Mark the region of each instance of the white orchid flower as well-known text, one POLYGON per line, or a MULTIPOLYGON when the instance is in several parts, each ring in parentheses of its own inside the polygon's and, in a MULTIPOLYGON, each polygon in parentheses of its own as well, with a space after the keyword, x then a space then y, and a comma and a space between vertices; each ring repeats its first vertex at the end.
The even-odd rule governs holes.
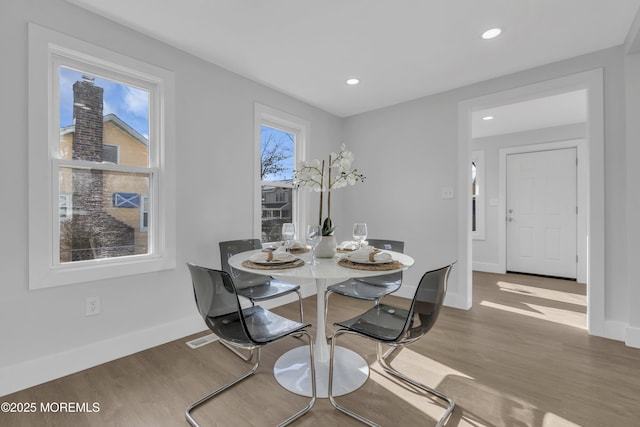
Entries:
POLYGON ((343 157, 340 162, 340 168, 341 172, 349 173, 352 163, 353 159, 353 155, 349 156, 351 157, 343 157))

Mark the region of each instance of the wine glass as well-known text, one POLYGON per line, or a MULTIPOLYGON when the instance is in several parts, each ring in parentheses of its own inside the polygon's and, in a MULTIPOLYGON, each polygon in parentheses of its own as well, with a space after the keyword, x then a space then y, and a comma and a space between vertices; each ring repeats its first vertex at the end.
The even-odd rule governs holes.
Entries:
POLYGON ((353 236, 354 240, 358 242, 358 247, 362 247, 363 242, 366 240, 367 236, 367 227, 366 223, 355 223, 353 227, 353 236))
POLYGON ((295 227, 293 223, 284 223, 282 226, 282 238, 285 242, 285 248, 287 248, 288 249, 291 243, 291 240, 293 240, 295 236, 295 227))
POLYGON ((315 249, 320 242, 322 238, 322 227, 319 225, 308 225, 307 230, 306 238, 307 244, 311 247, 312 251, 312 260, 309 264, 316 265, 318 262, 315 256, 315 249))

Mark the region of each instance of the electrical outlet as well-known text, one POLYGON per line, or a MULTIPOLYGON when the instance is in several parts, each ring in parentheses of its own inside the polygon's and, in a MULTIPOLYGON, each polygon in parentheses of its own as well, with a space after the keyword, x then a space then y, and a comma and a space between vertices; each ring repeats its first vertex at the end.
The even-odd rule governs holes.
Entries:
POLYGON ((88 297, 86 300, 86 316, 92 316, 100 314, 100 298, 98 297, 88 297))
POLYGON ((441 198, 444 199, 453 199, 454 197, 454 188, 452 187, 446 186, 448 187, 442 187, 441 192, 441 198))

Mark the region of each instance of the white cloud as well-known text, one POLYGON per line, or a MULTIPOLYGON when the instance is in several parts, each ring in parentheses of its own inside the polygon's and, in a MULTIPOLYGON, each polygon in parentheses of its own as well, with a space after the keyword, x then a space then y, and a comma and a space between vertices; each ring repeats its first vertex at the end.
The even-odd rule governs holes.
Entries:
POLYGON ((148 117, 149 111, 149 95, 147 91, 142 90, 127 86, 125 96, 125 103, 127 111, 139 117, 148 117))
POLYGON ((113 105, 111 105, 105 98, 103 101, 103 115, 107 115, 112 113, 117 115, 117 112, 113 105))

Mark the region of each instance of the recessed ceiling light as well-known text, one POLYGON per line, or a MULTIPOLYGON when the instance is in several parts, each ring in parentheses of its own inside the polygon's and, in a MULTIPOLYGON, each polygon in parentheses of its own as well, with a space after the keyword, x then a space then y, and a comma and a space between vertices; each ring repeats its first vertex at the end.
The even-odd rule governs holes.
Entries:
POLYGON ((359 84, 360 80, 356 78, 350 78, 346 80, 346 83, 349 85, 355 85, 359 84))
POLYGON ((500 35, 503 29, 495 27, 497 28, 493 28, 489 29, 482 33, 481 37, 486 40, 492 39, 500 35))
POLYGON ((485 121, 493 120, 494 118, 494 116, 485 116, 481 119, 485 121))

